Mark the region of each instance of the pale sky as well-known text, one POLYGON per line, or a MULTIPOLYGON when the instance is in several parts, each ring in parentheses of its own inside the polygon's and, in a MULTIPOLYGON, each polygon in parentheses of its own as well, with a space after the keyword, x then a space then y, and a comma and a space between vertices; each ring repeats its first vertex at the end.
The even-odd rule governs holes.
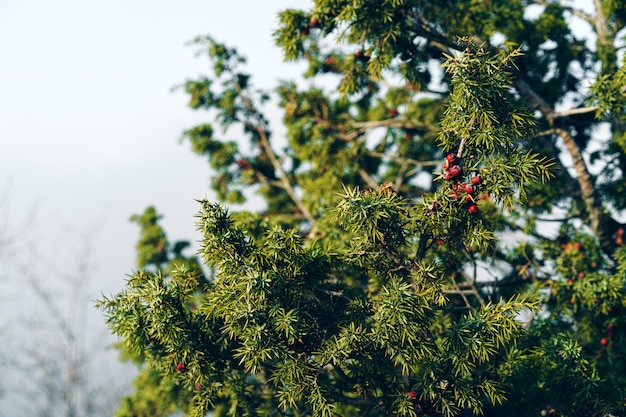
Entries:
POLYGON ((183 0, 178 1, 152 0, 2 0, 0 6, 0 190, 8 190, 12 220, 17 221, 28 210, 36 208, 36 227, 54 249, 73 247, 66 228, 81 235, 95 230, 92 243, 97 246, 98 275, 115 283, 102 285, 105 291, 114 291, 134 264, 134 245, 139 230, 127 218, 153 203, 165 216, 163 223, 174 239, 197 239, 193 223, 197 205, 193 200, 208 193, 209 165, 178 141, 182 131, 208 119, 206 114, 186 108, 187 96, 181 91, 172 94, 170 87, 206 72, 208 60, 195 57, 195 49, 184 44, 198 35, 207 34, 238 49, 246 56, 257 87, 272 88, 279 78, 295 78, 299 72, 294 64, 283 64, 280 50, 274 46, 272 34, 277 25, 277 11, 290 7, 308 7, 311 2, 302 0, 245 1, 183 0))
MULTIPOLYGON (((279 79, 295 79, 303 68, 282 62, 282 53, 274 44, 272 33, 277 27, 277 12, 286 8, 308 8, 312 1, 298 0, 177 0, 0 0, 0 195, 8 196, 0 203, 0 227, 23 231, 36 245, 23 245, 20 255, 45 278, 44 284, 52 299, 64 300, 67 294, 53 281, 68 271, 75 271, 85 243, 92 245, 88 296, 92 299, 118 292, 135 265, 135 246, 139 229, 127 219, 152 204, 164 215, 163 224, 172 239, 199 240, 194 225, 198 204, 193 200, 210 196, 208 163, 190 151, 188 144, 178 142, 183 130, 210 120, 205 113, 193 111, 186 106, 188 98, 182 91, 171 93, 171 87, 207 73, 209 60, 195 56, 196 49, 184 45, 197 36, 206 34, 235 47, 248 58, 248 71, 253 74, 255 86, 268 89, 276 86, 279 79), (34 210, 34 221, 21 230, 19 225, 34 210), (34 258, 30 249, 42 256, 34 258)), ((38 302, 24 291, 20 275, 9 276, 0 264, 0 305, 4 305, 2 325, 28 314, 38 302)), ((8 411, 15 389, 1 377, 6 393, 0 400, 0 415, 30 415, 23 409, 8 411)), ((103 328, 104 317, 93 308, 95 318, 103 328)), ((281 116, 277 111, 272 117, 278 121, 281 116)))

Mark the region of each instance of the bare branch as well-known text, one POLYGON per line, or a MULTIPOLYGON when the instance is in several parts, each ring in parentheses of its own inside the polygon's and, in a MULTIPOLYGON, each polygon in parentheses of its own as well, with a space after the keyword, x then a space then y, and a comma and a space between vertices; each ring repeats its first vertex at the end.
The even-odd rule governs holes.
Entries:
POLYGON ((436 166, 441 165, 441 161, 419 161, 411 158, 407 158, 403 157, 393 154, 389 154, 378 152, 372 151, 368 153, 369 155, 383 159, 388 159, 403 163, 407 163, 410 164, 424 167, 431 166, 436 166))
POLYGON ((614 243, 612 239, 612 233, 609 229, 607 220, 599 197, 584 160, 580 149, 569 131, 561 128, 556 128, 555 131, 564 142, 567 149, 571 156, 577 175, 582 197, 587 209, 589 219, 591 226, 598 238, 601 246, 606 253, 610 255, 615 247, 614 243))
POLYGON ((574 115, 585 114, 593 112, 595 112, 598 110, 599 106, 592 106, 590 107, 576 108, 572 109, 562 112, 557 113, 553 115, 553 119, 561 118, 570 116, 574 115))
MULTIPOLYGON (((281 164, 270 145, 268 137, 264 127, 262 121, 258 120, 257 123, 252 126, 259 136, 260 144, 267 155, 274 169, 277 171, 283 188, 309 223, 312 229, 315 227, 317 222, 301 199, 297 195, 294 188, 291 183, 281 164)), ((248 112, 255 114, 254 107, 248 96, 242 94, 241 86, 237 84, 235 85, 237 92, 241 95, 248 112)))
POLYGON ((358 172, 361 177, 368 186, 373 189, 378 189, 379 185, 363 168, 360 168, 358 172))
POLYGON ((417 122, 413 120, 406 119, 400 118, 392 118, 390 119, 378 120, 363 122, 353 122, 352 125, 355 128, 360 132, 379 127, 395 128, 412 129, 421 129, 431 131, 432 127, 426 124, 417 122))
MULTIPOLYGON (((575 16, 591 24, 591 25, 595 25, 594 17, 580 10, 573 7, 562 5, 563 9, 564 9, 571 13, 575 16)), ((548 6, 550 3, 546 1, 541 0, 537 0, 532 3, 545 6, 548 6)))
POLYGON ((467 293, 469 294, 473 294, 473 290, 464 290, 466 291, 461 290, 455 280, 453 278, 453 283, 455 287, 455 290, 444 290, 444 293, 453 294, 457 294, 461 296, 467 308, 474 310, 465 294, 467 293))
MULTIPOLYGON (((569 131, 563 128, 554 126, 554 120, 558 117, 564 117, 565 112, 556 114, 551 106, 541 97, 519 76, 516 80, 516 86, 521 96, 542 113, 551 128, 548 132, 557 134, 563 141, 572 159, 577 176, 577 180, 580 191, 588 212, 588 219, 592 229, 599 239, 602 248, 605 253, 610 256, 615 248, 615 243, 612 238, 612 225, 617 222, 610 218, 607 219, 602 207, 601 199, 597 194, 595 186, 582 155, 582 152, 569 131)), ((581 111, 575 109, 573 114, 581 111)), ((591 111, 586 109, 584 112, 591 111)))
POLYGON ((388 119, 361 122, 352 121, 351 127, 355 128, 348 133, 336 135, 338 138, 345 141, 352 141, 368 130, 379 128, 387 128, 410 129, 421 130, 430 132, 434 129, 426 124, 417 122, 411 119, 397 118, 392 118, 388 119))
POLYGON ((554 111, 551 106, 528 85, 522 78, 518 76, 515 80, 515 84, 518 91, 524 100, 525 100, 534 108, 538 109, 546 119, 551 127, 554 119, 554 111))

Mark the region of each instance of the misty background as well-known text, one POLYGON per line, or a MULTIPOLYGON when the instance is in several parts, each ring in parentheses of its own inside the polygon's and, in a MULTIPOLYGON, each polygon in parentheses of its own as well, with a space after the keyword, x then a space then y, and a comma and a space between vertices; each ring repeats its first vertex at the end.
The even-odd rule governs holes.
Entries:
MULTIPOLYGON (((196 0, 168 1, 3 0, 0 4, 0 309, 0 416, 63 415, 111 415, 121 395, 129 391, 134 371, 133 365, 119 363, 102 314, 92 306, 99 295, 119 292, 135 265, 135 245, 140 229, 127 219, 152 204, 164 216, 162 223, 170 240, 197 240, 193 217, 198 207, 195 199, 215 197, 209 190, 210 170, 205 160, 191 153, 189 144, 179 142, 183 130, 211 120, 208 114, 188 109, 185 92, 171 88, 207 73, 208 59, 196 56, 197 48, 185 45, 199 35, 210 35, 248 57, 247 70, 257 88, 272 89, 280 79, 295 79, 303 68, 283 62, 281 51, 274 44, 272 33, 277 27, 277 13, 285 8, 308 8, 310 0, 273 0, 268 2, 196 0)), ((278 122, 282 114, 277 110, 269 116, 278 122)))

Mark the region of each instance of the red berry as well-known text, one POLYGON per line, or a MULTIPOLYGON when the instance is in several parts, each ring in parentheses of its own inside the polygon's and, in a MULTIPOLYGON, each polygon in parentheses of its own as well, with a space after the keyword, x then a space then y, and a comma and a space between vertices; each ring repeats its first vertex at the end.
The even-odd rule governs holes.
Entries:
POLYGON ((606 338, 602 338, 600 342, 601 346, 606 346, 608 343, 608 339, 606 338))
POLYGON ((186 368, 184 364, 182 362, 178 362, 176 366, 176 370, 180 372, 185 372, 186 368))
POLYGON ((584 273, 580 272, 582 273, 578 273, 577 276, 577 278, 580 279, 584 278, 584 273))
POLYGON ((573 284, 574 282, 574 280, 570 278, 571 279, 569 279, 566 281, 570 284, 573 284))
POLYGON ((301 33, 306 36, 307 35, 309 34, 309 29, 307 28, 303 28, 305 29, 302 29, 301 33))
POLYGON ((459 197, 460 196, 456 191, 452 190, 453 191, 450 191, 449 195, 452 200, 457 200, 459 197))
POLYGON ((410 400, 414 400, 417 399, 417 395, 415 391, 411 391, 407 393, 408 396, 410 400))
POLYGON ((449 170, 445 170, 442 175, 443 179, 447 181, 453 178, 449 170))
POLYGON ((482 177, 479 175, 477 175, 471 178, 471 180, 472 184, 477 185, 481 184, 482 182, 482 177))
POLYGON ((458 165, 452 165, 449 170, 451 175, 454 177, 457 177, 461 175, 462 174, 462 170, 460 166, 458 165))
POLYGON ((438 246, 442 246, 444 244, 443 240, 439 239, 436 241, 436 243, 438 246))
POLYGON ((473 201, 473 197, 472 199, 471 195, 467 195, 466 194, 465 199, 468 202, 473 201))
POLYGON ((309 22, 309 27, 314 28, 316 28, 320 26, 320 22, 319 19, 315 18, 311 18, 309 22))
POLYGON ((609 332, 608 335, 610 339, 614 339, 615 336, 613 332, 609 332))
POLYGON ((582 244, 578 242, 575 245, 576 250, 578 250, 578 251, 582 250, 582 244))
POLYGON ((447 161, 449 160, 444 160, 443 166, 444 170, 445 170, 449 169, 450 165, 451 164, 447 161))
POLYGON ((475 185, 470 184, 466 184, 464 188, 466 193, 471 194, 473 194, 476 190, 476 189, 475 185))
POLYGON ((612 323, 611 323, 607 325, 606 330, 609 332, 613 332, 615 328, 615 325, 612 323))
POLYGON ((395 117, 399 114, 398 113, 397 109, 393 108, 392 108, 389 113, 391 117, 395 117))
POLYGON ((473 214, 474 214, 478 212, 478 206, 476 204, 472 204, 467 208, 468 213, 473 214))
POLYGON ((355 53, 355 57, 363 62, 367 62, 368 61, 370 57, 369 54, 362 50, 360 50, 355 53))
POLYGON ((457 156, 453 153, 449 153, 445 158, 451 165, 455 165, 458 164, 458 160, 457 156))
POLYGON ((434 203, 433 201, 432 208, 434 210, 435 210, 439 208, 440 206, 440 205, 436 200, 434 203))
POLYGON ((197 390, 201 390, 202 386, 200 383, 196 383, 195 385, 195 389, 197 390))

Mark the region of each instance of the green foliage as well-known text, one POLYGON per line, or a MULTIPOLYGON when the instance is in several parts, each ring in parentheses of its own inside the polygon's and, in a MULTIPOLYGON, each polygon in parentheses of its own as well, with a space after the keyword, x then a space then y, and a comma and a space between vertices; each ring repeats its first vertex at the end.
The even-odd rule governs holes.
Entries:
POLYGON ((141 228, 141 232, 139 240, 136 246, 137 252, 137 267, 142 268, 152 264, 159 268, 167 259, 168 244, 165 232, 157 223, 161 216, 157 214, 156 209, 151 206, 146 209, 142 215, 135 215, 131 216, 130 220, 138 224, 141 228))
POLYGON ((604 2, 594 15, 554 1, 533 10, 526 2, 461 0, 438 2, 316 0, 310 11, 284 10, 275 38, 288 60, 306 60, 308 85, 284 81, 272 92, 256 91, 239 52, 210 38, 196 39, 212 63, 209 76, 184 83, 193 109, 209 111, 214 123, 193 127, 184 133, 194 152, 207 158, 213 173, 213 187, 221 201, 241 203, 254 191, 264 199, 267 208, 257 213, 230 212, 224 205, 202 200, 197 218, 201 260, 183 255, 187 242, 169 244, 154 207, 132 218, 142 229, 137 247, 138 267, 121 293, 99 301, 123 354, 143 367, 134 391, 119 408, 118 416, 183 414, 224 416, 499 416, 600 416, 624 414, 626 335, 626 252, 623 247, 624 226, 617 220, 626 204, 623 194, 626 160, 624 126, 624 63, 619 63, 615 38, 623 28, 623 1, 604 2), (284 112, 285 137, 277 139, 262 110, 272 94, 284 112), (576 38, 570 28, 575 17, 594 24, 596 45, 576 38), (599 125, 611 135, 604 143, 598 139, 599 125))

